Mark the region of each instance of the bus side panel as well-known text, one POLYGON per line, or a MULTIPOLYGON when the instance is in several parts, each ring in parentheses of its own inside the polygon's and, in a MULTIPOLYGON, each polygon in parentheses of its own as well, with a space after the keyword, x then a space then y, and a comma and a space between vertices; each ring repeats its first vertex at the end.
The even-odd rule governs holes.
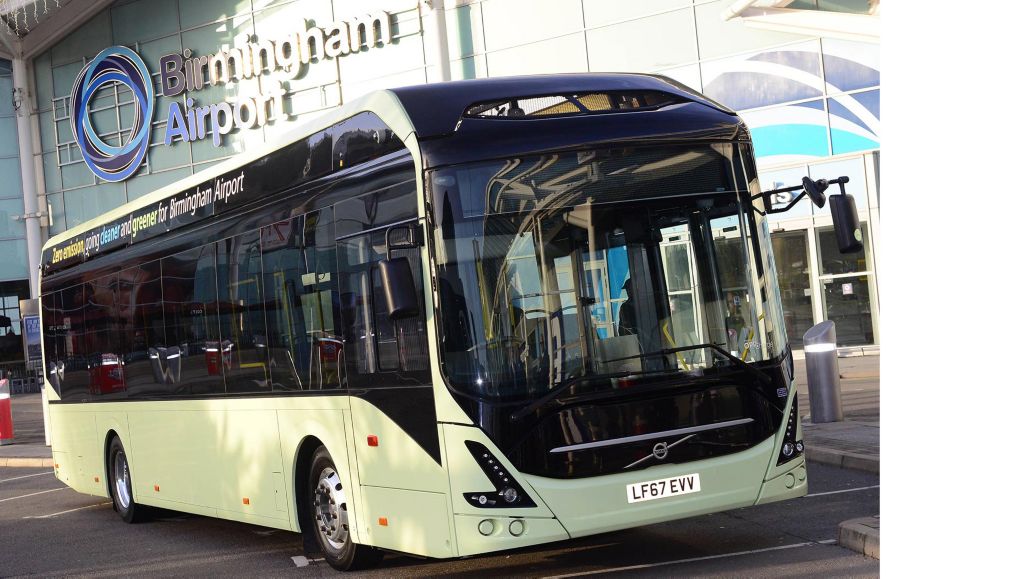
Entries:
POLYGON ((208 411, 201 410, 202 401, 181 402, 178 410, 158 410, 160 403, 141 403, 138 411, 128 411, 132 443, 131 467, 134 493, 139 503, 146 504, 152 499, 216 508, 219 502, 218 445, 220 441, 214 418, 208 411))
MULTIPOLYGON (((359 398, 351 398, 355 450, 360 482, 365 485, 441 493, 448 494, 448 473, 433 457, 390 417, 377 407, 359 398), (376 436, 377 446, 370 446, 370 436, 376 436)), ((428 424, 428 436, 438 437, 437 424, 428 424)), ((396 391, 395 396, 402 396, 401 391, 396 391)))
MULTIPOLYGON (((286 519, 288 510, 285 489, 276 410, 225 409, 212 414, 215 438, 209 442, 217 448, 217 459, 212 470, 218 471, 214 493, 217 508, 247 520, 251 517, 275 519, 286 519)), ((226 512, 220 516, 230 517, 226 512)))
POLYGON ((363 486, 362 490, 365 503, 364 531, 371 545, 417 555, 438 558, 454 557, 450 532, 450 518, 446 494, 369 486, 363 486))
POLYGON ((55 464, 60 464, 58 478, 75 490, 82 493, 105 496, 105 490, 94 482, 94 476, 102 473, 102 453, 98 449, 95 414, 82 405, 63 404, 53 406, 54 426, 54 444, 55 458, 60 452, 60 460, 55 459, 55 464))
POLYGON ((350 457, 351 451, 347 434, 347 396, 333 396, 322 398, 301 398, 285 402, 287 407, 277 411, 280 445, 284 454, 283 467, 289 523, 293 531, 300 531, 296 506, 296 481, 304 485, 309 476, 309 472, 297 473, 298 453, 303 442, 309 437, 317 438, 329 452, 346 491, 349 502, 350 525, 356 543, 365 543, 360 524, 362 514, 356 506, 361 504, 361 496, 354 464, 350 457))

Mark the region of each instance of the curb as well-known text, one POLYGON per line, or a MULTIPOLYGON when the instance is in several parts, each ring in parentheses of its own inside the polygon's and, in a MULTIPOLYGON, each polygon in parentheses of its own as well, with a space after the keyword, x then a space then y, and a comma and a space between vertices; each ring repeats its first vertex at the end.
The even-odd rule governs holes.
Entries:
POLYGON ((880 474, 880 458, 852 453, 845 453, 830 449, 807 445, 805 449, 805 455, 809 461, 834 466, 841 468, 876 474, 880 474))
POLYGON ((852 372, 840 373, 840 379, 859 380, 880 379, 880 375, 875 372, 856 372, 852 372))
POLYGON ((880 560, 880 518, 877 516, 854 519, 842 522, 839 526, 839 544, 843 547, 864 555, 880 560))
POLYGON ((0 467, 29 467, 38 468, 53 467, 53 458, 38 458, 16 457, 8 458, 0 457, 0 467))

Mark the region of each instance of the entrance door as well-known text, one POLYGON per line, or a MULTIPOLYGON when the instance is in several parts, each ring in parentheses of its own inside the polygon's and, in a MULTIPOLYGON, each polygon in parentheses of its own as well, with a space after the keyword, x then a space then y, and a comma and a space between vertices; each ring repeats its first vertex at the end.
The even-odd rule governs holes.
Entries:
MULTIPOLYGON (((868 345, 875 344, 875 324, 871 304, 875 301, 870 241, 867 235, 864 239, 864 250, 856 254, 840 254, 837 249, 834 228, 830 226, 817 229, 820 273, 819 279, 825 319, 835 322, 838 347, 868 345)), ((861 223, 862 231, 867 231, 867 223, 861 223)))

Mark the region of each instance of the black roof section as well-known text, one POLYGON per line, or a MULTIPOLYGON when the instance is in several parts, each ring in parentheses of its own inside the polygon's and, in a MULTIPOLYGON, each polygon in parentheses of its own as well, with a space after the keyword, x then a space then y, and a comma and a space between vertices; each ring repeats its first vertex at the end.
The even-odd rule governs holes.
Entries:
POLYGON ((562 74, 498 77, 425 84, 391 89, 403 105, 420 140, 443 136, 454 132, 467 109, 472 105, 508 98, 523 98, 548 95, 627 91, 632 92, 655 91, 674 95, 684 101, 702 104, 718 112, 736 115, 733 111, 674 80, 664 76, 633 73, 570 73, 562 74))

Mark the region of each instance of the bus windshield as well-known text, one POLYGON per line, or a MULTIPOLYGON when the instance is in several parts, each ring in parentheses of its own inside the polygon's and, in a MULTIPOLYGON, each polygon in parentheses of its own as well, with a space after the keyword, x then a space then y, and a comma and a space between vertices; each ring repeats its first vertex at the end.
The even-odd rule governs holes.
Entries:
POLYGON ((616 388, 667 376, 700 377, 743 362, 752 363, 776 356, 785 339, 776 335, 780 313, 765 282, 766 233, 751 210, 743 169, 731 144, 699 146, 576 151, 477 163, 435 170, 428 175, 432 199, 442 370, 454 388, 474 395, 505 400, 535 398, 572 381, 616 388))

